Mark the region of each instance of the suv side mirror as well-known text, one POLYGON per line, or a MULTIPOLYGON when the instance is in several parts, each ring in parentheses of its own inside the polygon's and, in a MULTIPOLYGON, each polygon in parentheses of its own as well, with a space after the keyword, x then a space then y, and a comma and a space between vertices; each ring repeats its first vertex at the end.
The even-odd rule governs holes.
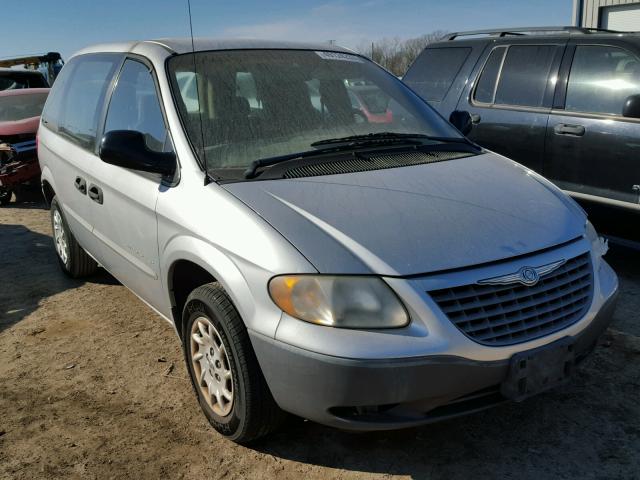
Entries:
POLYGON ((471 114, 467 111, 463 111, 455 110, 450 115, 449 119, 450 123, 454 126, 464 135, 468 135, 471 131, 473 127, 473 122, 471 114))
POLYGON ((633 118, 640 118, 640 94, 636 94, 628 97, 627 98, 624 104, 622 114, 624 117, 633 118))
POLYGON ((134 170, 171 175, 175 172, 176 164, 176 157, 174 152, 157 152, 150 150, 147 146, 144 134, 138 131, 124 130, 114 130, 106 133, 101 140, 99 155, 103 162, 134 170))

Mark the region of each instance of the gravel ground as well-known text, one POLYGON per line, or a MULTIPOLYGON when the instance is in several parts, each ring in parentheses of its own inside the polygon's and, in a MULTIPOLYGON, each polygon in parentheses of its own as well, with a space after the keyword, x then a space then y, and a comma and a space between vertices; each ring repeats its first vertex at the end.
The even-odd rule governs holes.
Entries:
POLYGON ((583 365, 570 385, 519 404, 509 404, 464 418, 424 427, 388 433, 352 434, 293 419, 280 432, 248 449, 219 438, 201 415, 184 368, 180 345, 173 329, 104 271, 83 282, 67 279, 60 272, 54 258, 48 212, 36 201, 0 208, 0 474, 0 478, 274 478, 284 479, 379 478, 449 479, 464 478, 516 478, 520 480, 547 478, 640 478, 640 252, 614 247, 607 258, 620 275, 622 293, 615 320, 593 355, 583 365))

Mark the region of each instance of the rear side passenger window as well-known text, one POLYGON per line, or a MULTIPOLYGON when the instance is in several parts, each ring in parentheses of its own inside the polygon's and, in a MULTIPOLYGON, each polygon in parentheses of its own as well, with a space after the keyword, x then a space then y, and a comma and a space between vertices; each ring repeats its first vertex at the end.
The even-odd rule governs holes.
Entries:
POLYGON ((553 45, 518 45, 508 47, 504 56, 504 49, 497 49, 493 51, 480 78, 474 98, 480 102, 501 105, 507 105, 533 107, 542 107, 557 47, 553 45))
POLYGON ((105 131, 122 130, 138 131, 144 134, 148 148, 155 151, 164 151, 167 144, 167 131, 158 98, 154 79, 148 67, 139 61, 131 60, 126 60, 121 71, 115 88, 111 98, 106 120, 105 131))
POLYGON ((107 88, 111 81, 117 66, 120 62, 121 56, 116 54, 81 55, 71 60, 63 69, 61 75, 55 83, 43 114, 44 121, 51 127, 67 136, 81 147, 92 150, 95 145, 99 120, 103 107, 107 88))
POLYGON ((486 103, 493 103, 495 96, 495 89, 497 80, 506 50, 506 47, 494 48, 490 55, 479 78, 477 86, 475 91, 474 98, 477 102, 486 103))
POLYGON ((455 47, 451 48, 433 48, 427 49, 419 56, 414 65, 403 80, 417 93, 425 100, 438 102, 443 100, 471 51, 471 48, 463 47, 455 47))
POLYGON ((631 95, 640 94, 640 61, 636 56, 620 48, 607 46, 577 46, 575 53, 569 78, 567 88, 565 109, 569 111, 621 115, 627 97, 631 95))

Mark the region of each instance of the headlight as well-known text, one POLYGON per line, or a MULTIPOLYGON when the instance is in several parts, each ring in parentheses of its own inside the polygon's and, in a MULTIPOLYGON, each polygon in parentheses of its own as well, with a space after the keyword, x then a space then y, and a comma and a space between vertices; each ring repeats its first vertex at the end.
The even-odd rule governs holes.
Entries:
POLYGON ((409 324, 409 317, 404 307, 396 295, 382 279, 375 277, 307 275, 283 275, 271 279, 269 283, 269 291, 274 303, 286 313, 301 320, 322 325, 346 328, 364 328, 368 329, 401 327, 409 324))
POLYGON ((592 250, 596 258, 599 258, 605 255, 608 251, 608 241, 604 238, 599 236, 597 232, 591 222, 587 220, 585 227, 586 231, 585 234, 588 240, 590 241, 592 250))

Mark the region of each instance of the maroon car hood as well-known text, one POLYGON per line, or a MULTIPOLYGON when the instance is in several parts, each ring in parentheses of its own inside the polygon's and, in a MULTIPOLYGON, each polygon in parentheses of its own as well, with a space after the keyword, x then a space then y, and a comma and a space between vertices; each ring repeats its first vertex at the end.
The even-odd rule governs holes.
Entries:
POLYGON ((35 134, 38 128, 40 117, 39 116, 29 118, 16 121, 10 121, 0 122, 0 139, 4 136, 28 134, 32 133, 35 134))

